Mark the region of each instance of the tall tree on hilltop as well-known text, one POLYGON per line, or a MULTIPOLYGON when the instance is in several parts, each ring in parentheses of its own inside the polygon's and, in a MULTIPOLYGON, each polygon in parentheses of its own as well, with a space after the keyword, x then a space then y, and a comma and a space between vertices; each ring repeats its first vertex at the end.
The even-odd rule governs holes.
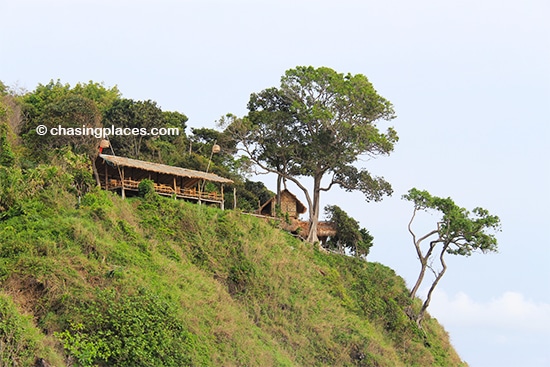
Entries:
MULTIPOLYGON (((104 125, 107 127, 113 126, 119 128, 135 129, 136 132, 140 129, 147 131, 154 127, 160 127, 164 126, 165 118, 161 109, 157 106, 156 102, 150 100, 144 101, 136 101, 129 99, 117 99, 104 114, 104 125)), ((146 142, 154 138, 153 136, 139 133, 133 133, 129 135, 115 135, 110 138, 113 147, 118 155, 121 155, 140 159, 146 146, 146 142)))
POLYGON ((76 95, 93 101, 100 112, 103 112, 110 107, 115 100, 119 99, 120 93, 116 86, 111 88, 105 87, 102 83, 98 83, 91 81, 87 83, 78 83, 72 88, 68 83, 64 84, 58 79, 55 83, 52 79, 48 84, 38 84, 34 91, 23 96, 22 100, 23 106, 23 114, 28 126, 24 132, 36 128, 36 119, 40 117, 48 105, 57 102, 62 98, 72 95, 76 95))
POLYGON ((66 128, 101 128, 102 112, 107 108, 119 97, 120 93, 116 87, 108 88, 99 83, 78 83, 75 87, 52 80, 46 84, 38 84, 34 91, 26 94, 21 97, 23 124, 20 132, 24 142, 31 155, 42 161, 51 149, 70 144, 75 152, 85 152, 92 156, 96 149, 98 138, 94 136, 84 136, 61 134, 54 136, 50 134, 43 136, 37 136, 35 129, 38 125, 44 125, 50 128, 60 126, 66 128))
POLYGON ((364 75, 341 74, 327 67, 316 68, 301 66, 287 71, 281 79, 281 87, 267 89, 257 94, 252 94, 248 105, 249 115, 242 119, 234 119, 227 127, 253 162, 265 171, 275 173, 281 178, 293 182, 304 192, 309 208, 310 223, 308 241, 317 242, 317 229, 320 211, 320 194, 336 185, 348 191, 358 190, 364 193, 367 201, 377 201, 392 193, 391 185, 382 178, 372 176, 366 169, 359 169, 354 165, 362 155, 371 157, 390 154, 398 138, 394 129, 388 128, 386 132, 380 132, 376 125, 379 120, 392 120, 395 116, 392 104, 379 95, 364 75), (299 178, 304 176, 313 178, 313 187, 309 190, 299 178))
POLYGON ((187 119, 187 116, 182 113, 175 111, 162 111, 163 119, 163 127, 171 129, 178 129, 179 133, 176 135, 159 135, 147 141, 146 145, 148 149, 152 153, 151 160, 157 161, 165 164, 174 165, 181 157, 185 153, 187 145, 187 138, 185 132, 187 119))
POLYGON ((447 254, 469 256, 474 252, 479 250, 483 253, 496 252, 498 247, 495 235, 489 232, 500 230, 500 218, 491 214, 483 208, 475 208, 471 213, 465 209, 457 206, 451 198, 442 198, 434 196, 427 192, 413 188, 402 198, 414 203, 414 211, 408 226, 421 267, 418 278, 410 293, 410 297, 414 299, 428 269, 432 271, 435 277, 429 289, 426 299, 417 315, 412 315, 419 326, 430 303, 432 294, 434 290, 446 271, 447 266, 443 256, 447 254), (418 212, 432 210, 441 213, 441 218, 437 223, 436 228, 419 237, 413 232, 412 225, 418 212), (436 270, 432 264, 435 251, 440 251, 438 256, 441 268, 436 270), (428 246, 424 251, 422 245, 427 242, 428 246))
POLYGON ((32 156, 40 161, 45 161, 49 159, 49 154, 56 149, 69 145, 75 153, 81 154, 85 154, 93 161, 95 158, 99 138, 93 134, 88 135, 76 133, 74 129, 90 128, 95 133, 97 128, 101 128, 101 114, 93 101, 85 97, 71 93, 67 93, 56 98, 51 102, 40 108, 40 113, 26 122, 26 127, 27 131, 23 135, 23 139, 27 148, 32 156), (33 125, 35 127, 39 125, 47 126, 49 133, 54 128, 62 127, 66 131, 59 131, 54 136, 50 133, 43 135, 38 135, 33 125))

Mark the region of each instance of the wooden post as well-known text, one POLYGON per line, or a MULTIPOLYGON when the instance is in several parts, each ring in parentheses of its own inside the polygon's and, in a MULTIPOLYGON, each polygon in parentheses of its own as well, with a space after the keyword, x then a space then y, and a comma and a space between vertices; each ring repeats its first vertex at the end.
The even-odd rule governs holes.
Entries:
POLYGON ((125 197, 124 179, 125 176, 124 171, 124 167, 122 167, 121 176, 121 193, 122 199, 125 199, 126 195, 125 197))
POLYGON ((225 185, 221 184, 221 205, 220 203, 221 210, 224 210, 224 186, 225 185))
POLYGON ((173 182, 174 196, 175 194, 174 199, 177 199, 177 191, 176 176, 174 176, 173 178, 173 182))
POLYGON ((201 202, 202 193, 201 190, 201 185, 199 180, 198 185, 198 203, 200 206, 201 202))
POLYGON ((108 169, 106 161, 105 164, 105 189, 108 190, 108 169))
POLYGON ((237 206, 237 199, 236 192, 236 188, 234 185, 233 192, 233 199, 234 197, 233 204, 233 210, 235 210, 237 206))

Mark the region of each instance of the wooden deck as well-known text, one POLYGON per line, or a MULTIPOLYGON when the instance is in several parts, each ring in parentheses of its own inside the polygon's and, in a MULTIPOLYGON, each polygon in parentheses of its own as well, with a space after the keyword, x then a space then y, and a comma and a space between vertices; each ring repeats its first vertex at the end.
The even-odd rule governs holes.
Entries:
MULTIPOLYGON (((223 203, 223 196, 216 192, 202 192, 194 188, 188 189, 190 188, 182 189, 176 186, 176 188, 163 184, 154 183, 154 188, 157 193, 164 196, 176 196, 176 198, 217 203, 223 203)), ((121 180, 113 179, 108 180, 108 186, 103 185, 102 188, 108 190, 118 190, 123 189, 138 192, 140 182, 130 179, 121 180)))

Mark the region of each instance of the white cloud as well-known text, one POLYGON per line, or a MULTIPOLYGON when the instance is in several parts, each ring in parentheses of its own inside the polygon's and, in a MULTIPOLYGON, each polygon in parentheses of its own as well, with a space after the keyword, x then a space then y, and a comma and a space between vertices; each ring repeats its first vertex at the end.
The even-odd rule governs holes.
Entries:
POLYGON ((474 300, 464 292, 460 292, 450 297, 442 290, 434 292, 431 304, 428 310, 431 315, 435 317, 445 325, 452 328, 456 326, 492 329, 500 335, 499 339, 502 343, 505 337, 501 332, 505 334, 512 331, 550 334, 550 303, 537 302, 526 298, 521 293, 510 291, 505 292, 499 296, 488 301, 482 302, 474 300))

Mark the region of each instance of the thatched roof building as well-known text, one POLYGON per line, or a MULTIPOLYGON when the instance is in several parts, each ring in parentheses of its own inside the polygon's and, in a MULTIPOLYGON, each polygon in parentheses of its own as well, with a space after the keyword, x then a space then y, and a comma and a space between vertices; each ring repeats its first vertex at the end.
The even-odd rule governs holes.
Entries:
MULTIPOLYGON (((304 214, 307 210, 304 204, 300 202, 296 196, 286 189, 280 192, 281 198, 281 202, 280 209, 283 215, 287 215, 291 218, 297 219, 300 214, 304 214)), ((277 198, 273 197, 265 203, 260 207, 257 214, 274 217, 276 214, 276 208, 277 198)))
MULTIPOLYGON (((319 221, 317 225, 317 235, 319 239, 324 244, 328 238, 337 234, 337 230, 335 224, 330 222, 324 221, 319 221)), ((293 220, 288 224, 284 224, 283 228, 288 231, 299 234, 301 236, 306 236, 309 232, 310 225, 309 221, 293 220)))
MULTIPOLYGON (((280 210, 283 215, 288 215, 290 222, 282 225, 284 230, 301 235, 308 234, 310 222, 299 220, 298 218, 300 214, 304 214, 307 210, 304 204, 299 201, 296 196, 286 189, 281 192, 281 203, 280 210)), ((334 223, 323 221, 319 221, 317 228, 317 234, 320 241, 324 243, 328 237, 336 235, 336 229, 334 223)), ((257 214, 264 216, 274 217, 277 215, 276 210, 276 198, 275 196, 261 206, 257 212, 257 214)))
POLYGON ((124 197, 128 193, 137 192, 139 184, 143 179, 151 179, 154 183, 156 192, 163 195, 203 202, 217 203, 223 208, 224 201, 223 194, 224 184, 233 184, 232 180, 209 173, 161 164, 110 155, 100 154, 96 160, 96 164, 102 188, 107 190, 120 191, 124 197), (204 192, 204 182, 211 182, 219 185, 220 192, 204 192))

